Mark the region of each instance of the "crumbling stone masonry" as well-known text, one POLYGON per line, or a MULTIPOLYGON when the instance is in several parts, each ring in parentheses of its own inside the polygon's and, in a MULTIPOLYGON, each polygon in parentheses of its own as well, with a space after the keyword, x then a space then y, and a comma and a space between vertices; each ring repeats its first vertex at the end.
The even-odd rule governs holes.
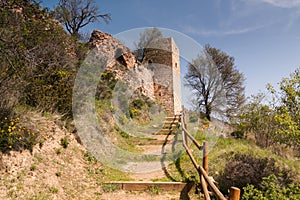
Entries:
POLYGON ((161 103, 169 114, 179 114, 182 108, 181 103, 181 89, 180 70, 180 66, 179 51, 177 46, 172 37, 168 38, 162 38, 157 40, 151 44, 150 48, 146 49, 145 56, 146 54, 146 61, 151 67, 154 73, 153 79, 154 81, 154 94, 158 102, 161 103))
POLYGON ((109 34, 96 30, 92 34, 89 43, 90 49, 96 50, 101 57, 106 57, 108 62, 107 70, 115 71, 117 78, 124 81, 131 87, 139 91, 146 96, 154 100, 155 99, 157 103, 162 105, 166 111, 168 115, 180 114, 181 108, 181 92, 180 69, 179 51, 177 46, 172 38, 161 38, 152 43, 145 53, 146 57, 145 62, 138 65, 134 54, 131 50, 109 34))

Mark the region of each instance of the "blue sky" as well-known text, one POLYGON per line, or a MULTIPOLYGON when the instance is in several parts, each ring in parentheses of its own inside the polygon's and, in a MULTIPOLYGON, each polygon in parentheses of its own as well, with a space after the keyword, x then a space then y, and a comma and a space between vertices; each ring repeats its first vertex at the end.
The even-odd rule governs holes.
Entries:
MULTIPOLYGON (((144 27, 161 27, 175 30, 187 35, 202 45, 209 43, 212 47, 218 48, 235 58, 235 64, 240 72, 244 73, 246 80, 246 95, 256 94, 260 91, 264 91, 267 83, 275 85, 284 77, 287 77, 300 66, 300 0, 188 0, 184 1, 166 0, 118 0, 97 0, 96 2, 102 13, 111 13, 112 20, 108 25, 101 21, 88 26, 86 30, 90 32, 95 28, 113 35, 130 29, 144 27)), ((52 9, 57 1, 44 0, 41 5, 52 9)))

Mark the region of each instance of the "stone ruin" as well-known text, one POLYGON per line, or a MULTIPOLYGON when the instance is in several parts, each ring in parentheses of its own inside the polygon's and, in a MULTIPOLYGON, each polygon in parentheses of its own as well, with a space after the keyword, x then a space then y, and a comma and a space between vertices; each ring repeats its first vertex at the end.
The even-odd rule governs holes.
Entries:
POLYGON ((95 51, 107 60, 106 70, 112 71, 116 74, 116 78, 127 83, 130 87, 160 104, 164 107, 168 115, 172 115, 179 114, 181 110, 181 92, 180 69, 179 51, 177 46, 173 39, 174 38, 162 38, 157 40, 145 51, 146 59, 142 64, 138 64, 135 56, 133 52, 110 34, 104 33, 98 30, 94 30, 89 41, 89 49, 95 51))

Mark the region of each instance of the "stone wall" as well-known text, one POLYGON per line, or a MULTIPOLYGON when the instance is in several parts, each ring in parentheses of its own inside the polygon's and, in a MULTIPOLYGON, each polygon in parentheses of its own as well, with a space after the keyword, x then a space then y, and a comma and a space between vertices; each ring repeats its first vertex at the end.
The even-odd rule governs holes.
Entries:
POLYGON ((153 77, 154 75, 153 71, 148 69, 146 66, 142 65, 138 66, 137 66, 133 69, 129 71, 124 75, 123 79, 128 85, 131 89, 135 91, 138 90, 140 94, 142 94, 148 97, 153 100, 155 100, 154 91, 153 77))
POLYGON ((172 43, 172 66, 173 72, 172 70, 173 76, 173 84, 174 108, 174 112, 175 114, 179 114, 181 112, 182 108, 181 99, 182 99, 181 86, 181 78, 180 61, 179 50, 173 39, 172 39, 171 43, 172 43))
POLYGON ((97 52, 96 54, 107 60, 106 70, 114 71, 117 79, 121 80, 128 85, 128 89, 135 91, 135 90, 139 90, 141 94, 142 94, 154 100, 155 99, 154 94, 153 75, 153 71, 142 65, 137 66, 136 61, 135 55, 129 48, 125 46, 111 35, 100 31, 95 29, 92 34, 89 43, 89 49, 97 52))
POLYGON ((96 30, 92 34, 89 43, 89 48, 95 50, 97 54, 107 60, 107 65, 106 69, 115 72, 118 79, 123 81, 134 91, 138 91, 142 94, 152 99, 157 101, 157 103, 163 105, 168 115, 178 114, 181 110, 181 95, 179 51, 177 46, 172 38, 162 38, 152 43, 150 47, 145 52, 146 57, 145 62, 141 65, 136 65, 136 59, 133 52, 128 47, 124 46, 121 42, 114 38, 109 34, 96 30))
POLYGON ((148 49, 145 52, 146 57, 145 62, 150 63, 154 72, 154 78, 155 88, 154 93, 159 103, 163 105, 165 109, 170 115, 175 114, 179 114, 181 110, 181 92, 180 69, 179 50, 173 39, 174 38, 161 38, 152 43, 148 49))

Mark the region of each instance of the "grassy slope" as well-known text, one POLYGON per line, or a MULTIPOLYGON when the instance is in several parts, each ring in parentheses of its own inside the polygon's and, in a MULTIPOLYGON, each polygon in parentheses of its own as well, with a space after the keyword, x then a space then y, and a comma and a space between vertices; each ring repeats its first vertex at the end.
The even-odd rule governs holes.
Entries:
MULTIPOLYGON (((106 192, 115 188, 103 188, 102 183, 106 181, 123 180, 130 180, 128 174, 117 171, 103 166, 87 153, 84 147, 78 143, 74 135, 64 128, 60 123, 59 116, 41 114, 31 110, 24 109, 18 112, 26 122, 35 124, 38 129, 45 139, 41 146, 37 144, 34 148, 32 154, 28 151, 18 152, 13 152, 9 155, 2 155, 0 187, 0 199, 101 199, 107 195, 106 192), (68 148, 63 148, 61 144, 61 139, 66 137, 69 142, 68 148)), ((217 142, 211 148, 209 154, 209 168, 210 174, 215 178, 220 174, 229 158, 233 156, 233 153, 246 153, 251 152, 260 157, 274 158, 279 166, 286 167, 296 172, 298 176, 296 179, 299 180, 299 160, 292 157, 288 159, 276 155, 269 150, 262 149, 249 141, 226 138, 220 138, 215 141, 212 137, 205 137, 199 132, 195 137, 201 142, 205 140, 217 142)), ((184 181, 198 179, 197 173, 185 152, 177 161, 168 167, 168 176, 162 180, 166 181, 184 181)), ((131 142, 135 139, 120 134, 119 130, 113 129, 112 137, 115 138, 118 144, 128 150, 133 151, 138 151, 131 142)), ((202 153, 192 146, 194 152, 200 164, 202 159, 202 153)), ((102 114, 107 113, 108 105, 104 106, 102 114)), ((142 194, 135 194, 139 196, 142 194)))
MULTIPOLYGON (((217 178, 223 170, 228 160, 236 154, 246 154, 251 153, 260 158, 274 158, 278 166, 282 168, 287 168, 295 172, 294 180, 298 182, 300 179, 300 160, 296 158, 292 157, 286 158, 274 154, 271 150, 267 149, 262 149, 256 145, 252 142, 245 140, 239 140, 231 138, 219 138, 215 141, 215 140, 208 137, 204 138, 200 132, 196 137, 200 143, 205 140, 216 142, 209 147, 209 174, 215 178, 217 178)), ((169 167, 168 171, 170 175, 169 178, 163 179, 166 180, 170 179, 173 180, 178 181, 195 180, 199 181, 197 173, 193 166, 191 161, 185 152, 178 160, 169 167)), ((192 145, 193 152, 199 164, 202 164, 202 153, 192 145)))
MULTIPOLYGON (((122 199, 126 198, 131 199, 179 199, 178 193, 168 193, 161 191, 132 192, 116 191, 115 187, 108 185, 103 185, 104 182, 115 181, 130 180, 129 174, 118 171, 104 166, 88 153, 82 145, 76 140, 76 136, 63 127, 60 120, 60 116, 47 113, 42 114, 33 110, 26 108, 21 108, 18 112, 22 119, 21 120, 29 124, 35 124, 39 133, 44 139, 41 145, 35 145, 31 154, 27 149, 21 152, 10 151, 10 154, 0 155, 0 199, 22 199, 42 200, 59 199, 122 199), (67 137, 68 143, 67 148, 63 148, 60 140, 67 137)), ((118 144, 128 150, 139 151, 135 148, 133 148, 131 142, 136 139, 125 136, 117 135, 118 130, 114 130, 113 136, 117 137, 118 144)), ((194 200, 198 198, 192 195, 194 200)))
MULTIPOLYGON (((300 161, 299 157, 295 157, 291 152, 286 152, 285 150, 281 150, 281 155, 283 151, 284 156, 280 156, 275 154, 271 149, 263 149, 256 145, 253 141, 249 140, 236 139, 232 138, 226 138, 218 137, 217 133, 227 134, 228 135, 232 130, 224 125, 223 125, 218 122, 212 124, 211 128, 208 128, 207 122, 203 121, 199 122, 199 123, 203 124, 202 127, 205 130, 200 131, 196 131, 193 127, 199 127, 198 122, 191 123, 187 118, 188 125, 190 132, 197 140, 201 145, 204 141, 208 141, 209 145, 209 175, 214 177, 215 179, 219 177, 224 169, 226 164, 229 159, 233 158, 235 154, 252 154, 258 158, 271 158, 275 159, 277 166, 283 169, 288 169, 294 172, 295 176, 293 178, 295 182, 300 182, 300 161)), ((181 181, 194 180, 199 181, 197 172, 194 168, 192 163, 186 153, 183 153, 181 157, 168 168, 169 176, 163 179, 165 181, 170 180, 177 181, 181 181)), ((193 154, 198 162, 198 164, 202 164, 202 154, 194 145, 190 145, 193 151, 193 154)))

